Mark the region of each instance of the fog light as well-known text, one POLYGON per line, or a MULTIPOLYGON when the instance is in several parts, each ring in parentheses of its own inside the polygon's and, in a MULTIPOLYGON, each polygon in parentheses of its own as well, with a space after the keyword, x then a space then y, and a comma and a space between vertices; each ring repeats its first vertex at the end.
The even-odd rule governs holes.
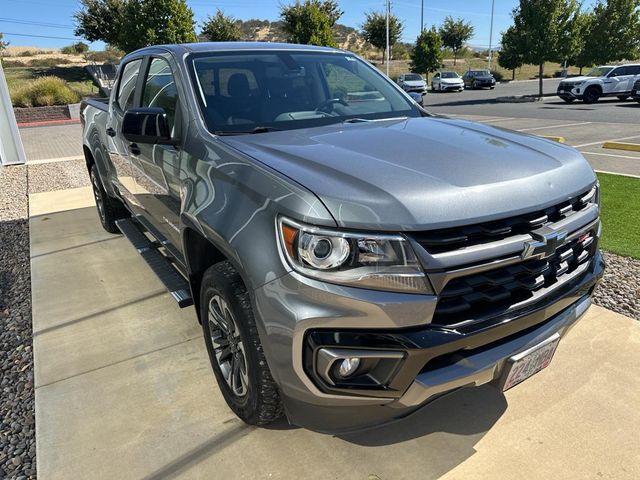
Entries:
POLYGON ((360 364, 360 358, 356 357, 352 357, 350 358, 345 358, 339 363, 339 367, 337 372, 339 376, 343 378, 347 378, 354 374, 357 370, 360 364))

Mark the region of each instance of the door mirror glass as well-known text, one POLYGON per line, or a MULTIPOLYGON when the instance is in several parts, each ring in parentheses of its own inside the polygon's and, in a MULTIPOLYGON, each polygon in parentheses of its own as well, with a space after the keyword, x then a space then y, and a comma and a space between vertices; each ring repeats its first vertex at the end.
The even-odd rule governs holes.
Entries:
POLYGON ((122 128, 123 136, 129 141, 133 143, 156 144, 175 144, 175 141, 171 138, 171 134, 166 113, 163 108, 133 108, 126 111, 123 119, 122 128))

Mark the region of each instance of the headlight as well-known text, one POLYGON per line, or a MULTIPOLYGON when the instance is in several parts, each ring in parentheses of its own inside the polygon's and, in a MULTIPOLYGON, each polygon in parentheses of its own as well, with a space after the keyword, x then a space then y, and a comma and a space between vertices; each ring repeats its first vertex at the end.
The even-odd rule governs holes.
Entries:
POLYGON ((281 217, 278 223, 278 232, 283 251, 288 262, 294 270, 306 276, 332 283, 357 287, 381 290, 428 294, 433 293, 414 252, 408 241, 401 235, 371 234, 327 229, 306 225, 281 217))

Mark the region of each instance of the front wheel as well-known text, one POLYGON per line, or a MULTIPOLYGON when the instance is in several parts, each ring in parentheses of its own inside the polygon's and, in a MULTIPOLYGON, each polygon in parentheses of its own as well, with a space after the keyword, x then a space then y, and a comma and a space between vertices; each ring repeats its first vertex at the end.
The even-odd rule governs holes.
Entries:
POLYGON ((239 418, 251 425, 265 425, 283 416, 283 408, 277 387, 269 369, 258 334, 249 294, 240 276, 229 261, 223 261, 209 268, 203 276, 200 303, 201 320, 205 343, 215 377, 226 403, 239 418))
POLYGON ((584 103, 589 104, 597 103, 601 95, 601 94, 600 90, 596 87, 590 87, 584 92, 583 97, 583 99, 584 103))
POLYGON ((127 217, 127 212, 123 204, 118 200, 109 196, 102 185, 96 165, 91 165, 90 174, 91 182, 99 218, 103 227, 107 232, 116 234, 120 232, 115 222, 119 219, 127 217))

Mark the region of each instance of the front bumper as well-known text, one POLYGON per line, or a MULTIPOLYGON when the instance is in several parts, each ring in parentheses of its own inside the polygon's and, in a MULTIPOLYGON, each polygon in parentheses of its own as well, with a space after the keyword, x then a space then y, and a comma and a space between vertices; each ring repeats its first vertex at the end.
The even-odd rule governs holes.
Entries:
POLYGON ((561 84, 559 84, 556 94, 561 98, 572 99, 576 99, 580 100, 582 97, 583 89, 580 87, 572 87, 564 86, 561 84))
POLYGON ((602 275, 604 263, 598 252, 582 275, 562 287, 548 303, 496 319, 490 324, 467 331, 430 327, 428 323, 438 297, 424 295, 394 294, 324 284, 293 274, 274 280, 255 292, 256 307, 261 320, 263 343, 270 367, 280 387, 289 421, 294 424, 319 431, 334 432, 347 431, 385 422, 405 416, 438 397, 461 387, 482 385, 500 379, 508 358, 537 344, 556 333, 562 337, 587 310, 593 290, 602 275), (385 388, 370 388, 359 386, 347 389, 328 384, 316 373, 317 353, 320 348, 400 353, 403 359, 385 388))
POLYGON ((414 87, 404 86, 402 87, 405 92, 409 93, 413 92, 421 94, 426 94, 428 90, 427 86, 425 84, 424 86, 418 87, 414 87))
POLYGON ((443 90, 461 90, 465 87, 463 83, 453 84, 440 83, 441 87, 439 87, 443 90))

